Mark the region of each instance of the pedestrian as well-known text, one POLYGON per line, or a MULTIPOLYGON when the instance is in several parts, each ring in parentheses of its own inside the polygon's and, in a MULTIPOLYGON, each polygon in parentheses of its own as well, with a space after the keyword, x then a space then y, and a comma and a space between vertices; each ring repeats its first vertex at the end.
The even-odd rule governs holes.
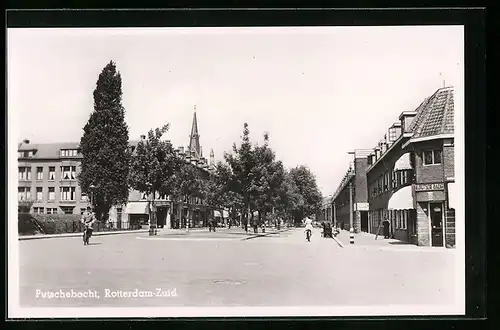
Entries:
POLYGON ((386 218, 384 221, 383 227, 384 235, 385 239, 388 239, 390 235, 389 232, 389 222, 386 218))
POLYGON ((258 228, 257 230, 258 226, 257 221, 258 220, 254 219, 252 225, 253 225, 254 233, 258 233, 258 228))

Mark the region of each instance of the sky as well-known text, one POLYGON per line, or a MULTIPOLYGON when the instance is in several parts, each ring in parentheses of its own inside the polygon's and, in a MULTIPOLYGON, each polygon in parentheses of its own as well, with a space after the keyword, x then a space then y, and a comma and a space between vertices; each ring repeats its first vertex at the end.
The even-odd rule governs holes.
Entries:
POLYGON ((8 29, 8 99, 9 129, 16 129, 17 142, 27 138, 33 143, 78 142, 93 108, 93 94, 99 74, 107 63, 114 61, 122 77, 123 103, 130 139, 137 139, 151 129, 170 122, 171 128, 165 137, 177 146, 188 146, 194 106, 196 110, 201 144, 205 158, 214 150, 216 160, 221 160, 225 151, 230 151, 233 142, 239 142, 244 122, 249 124, 251 140, 262 144, 264 131, 270 133, 270 145, 288 169, 303 164, 311 169, 324 196, 334 193, 352 158, 348 151, 374 148, 402 111, 411 111, 440 87, 463 85, 463 26, 394 27, 198 28, 107 29, 8 29))

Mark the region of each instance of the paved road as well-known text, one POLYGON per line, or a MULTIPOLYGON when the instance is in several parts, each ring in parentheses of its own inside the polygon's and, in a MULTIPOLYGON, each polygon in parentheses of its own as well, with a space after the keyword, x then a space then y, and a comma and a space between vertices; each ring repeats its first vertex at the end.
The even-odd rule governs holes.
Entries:
POLYGON ((454 289, 454 250, 438 250, 434 253, 371 250, 340 248, 333 239, 321 239, 319 230, 315 230, 311 243, 306 242, 302 230, 297 229, 281 234, 247 240, 235 239, 233 235, 206 233, 187 237, 174 237, 160 236, 151 238, 146 234, 139 234, 93 237, 90 246, 83 246, 81 238, 67 238, 20 241, 20 304, 25 307, 133 306, 268 306, 426 304, 446 304, 452 302, 454 289), (97 292, 98 298, 41 299, 41 292, 60 292, 97 292), (149 290, 155 295, 160 290, 161 297, 106 297, 106 292, 149 290))

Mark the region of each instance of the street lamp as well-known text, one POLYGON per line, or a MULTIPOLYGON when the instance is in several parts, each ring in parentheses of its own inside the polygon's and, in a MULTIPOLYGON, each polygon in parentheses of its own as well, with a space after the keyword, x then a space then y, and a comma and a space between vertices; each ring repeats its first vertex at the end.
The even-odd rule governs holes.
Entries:
POLYGON ((94 199, 93 198, 94 189, 97 187, 95 185, 91 184, 89 188, 90 188, 91 196, 90 202, 92 209, 94 208, 93 203, 94 199))

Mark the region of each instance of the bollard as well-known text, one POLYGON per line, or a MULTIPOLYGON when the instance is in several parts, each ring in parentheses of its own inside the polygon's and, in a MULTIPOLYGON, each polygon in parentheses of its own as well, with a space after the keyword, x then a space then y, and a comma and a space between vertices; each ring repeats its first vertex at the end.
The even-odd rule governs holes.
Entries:
POLYGON ((352 228, 350 228, 350 244, 354 244, 354 229, 352 228))

